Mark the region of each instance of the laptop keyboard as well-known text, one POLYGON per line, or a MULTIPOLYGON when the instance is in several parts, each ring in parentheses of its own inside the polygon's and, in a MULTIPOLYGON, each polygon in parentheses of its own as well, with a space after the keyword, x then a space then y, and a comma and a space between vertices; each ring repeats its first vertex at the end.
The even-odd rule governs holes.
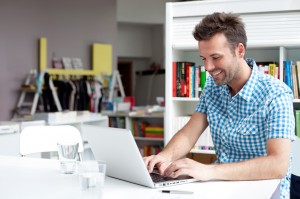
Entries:
POLYGON ((186 179, 190 179, 193 177, 187 176, 180 176, 176 178, 174 178, 163 176, 155 172, 156 173, 151 173, 150 175, 154 183, 156 183, 168 181, 173 181, 186 179))

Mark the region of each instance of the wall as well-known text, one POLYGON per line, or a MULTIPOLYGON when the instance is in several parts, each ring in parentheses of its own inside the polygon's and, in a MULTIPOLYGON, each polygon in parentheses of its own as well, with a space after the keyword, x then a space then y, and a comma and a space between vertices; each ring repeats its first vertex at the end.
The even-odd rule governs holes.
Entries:
MULTIPOLYGON (((163 24, 157 25, 142 24, 122 23, 118 23, 118 61, 132 62, 132 86, 133 94, 136 98, 137 105, 144 105, 149 104, 144 91, 148 89, 148 81, 141 81, 142 78, 148 79, 147 76, 139 77, 138 79, 135 73, 137 71, 150 70, 150 64, 154 62, 160 64, 163 69, 164 67, 164 31, 163 24)), ((156 88, 157 92, 151 92, 151 99, 155 98, 155 94, 158 93, 164 96, 164 75, 160 75, 160 78, 154 78, 161 86, 156 88)))
POLYGON ((118 57, 130 57, 139 58, 152 57, 152 26, 150 25, 136 24, 130 24, 118 23, 118 47, 117 51, 118 57))
POLYGON ((1 26, 0 37, 0 82, 1 86, 0 91, 0 120, 9 120, 11 117, 11 110, 15 107, 19 94, 18 89, 20 86, 29 70, 38 67, 38 38, 43 36, 48 38, 48 61, 49 63, 53 52, 55 52, 57 57, 69 56, 70 57, 78 57, 82 59, 85 68, 90 68, 91 64, 91 54, 90 47, 93 42, 98 42, 109 43, 113 45, 113 67, 116 67, 117 32, 116 11, 116 0, 66 0, 62 1, 58 0, 47 1, 31 0, 22 1, 14 0, 0 0, 0 22, 1 26))
POLYGON ((150 24, 163 24, 165 21, 165 3, 168 2, 175 2, 177 1, 165 0, 117 0, 117 21, 120 22, 150 24))

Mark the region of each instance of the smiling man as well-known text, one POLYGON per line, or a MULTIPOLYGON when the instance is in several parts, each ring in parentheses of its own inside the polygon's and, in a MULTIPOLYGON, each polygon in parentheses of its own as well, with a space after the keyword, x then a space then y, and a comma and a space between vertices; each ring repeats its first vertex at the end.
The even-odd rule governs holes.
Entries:
POLYGON ((207 80, 195 112, 187 124, 179 131, 175 135, 161 153, 156 155, 145 157, 144 161, 150 173, 156 165, 162 175, 175 177, 182 175, 188 175, 203 181, 210 180, 246 180, 281 179, 280 188, 282 198, 289 198, 289 193, 291 169, 290 170, 291 161, 290 152, 291 142, 294 138, 293 93, 284 83, 268 75, 260 73, 253 59, 245 58, 245 54, 247 39, 244 24, 238 15, 230 13, 214 13, 205 17, 195 28, 193 35, 198 42, 199 54, 203 61, 205 68, 210 75, 207 80), (189 152, 208 125, 211 131, 217 158, 216 164, 207 165, 182 157, 189 152))

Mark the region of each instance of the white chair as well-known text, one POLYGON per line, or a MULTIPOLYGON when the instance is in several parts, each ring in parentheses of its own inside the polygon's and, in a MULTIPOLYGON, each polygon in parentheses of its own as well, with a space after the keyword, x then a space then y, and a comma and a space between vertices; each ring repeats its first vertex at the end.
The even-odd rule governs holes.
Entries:
POLYGON ((79 143, 78 151, 79 153, 79 157, 81 160, 81 154, 84 150, 81 135, 78 129, 72 126, 66 125, 61 125, 59 126, 30 126, 23 129, 20 136, 20 152, 21 156, 37 153, 48 152, 57 152, 57 143, 64 142, 75 142, 79 143))

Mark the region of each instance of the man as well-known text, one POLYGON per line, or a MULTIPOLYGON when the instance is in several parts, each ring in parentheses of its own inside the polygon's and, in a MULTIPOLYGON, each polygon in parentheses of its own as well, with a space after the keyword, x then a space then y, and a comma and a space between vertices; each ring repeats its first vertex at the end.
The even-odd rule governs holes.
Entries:
POLYGON ((253 59, 244 59, 247 39, 244 25, 239 16, 231 13, 214 13, 205 17, 195 28, 193 34, 198 43, 199 53, 203 61, 205 68, 210 75, 207 80, 195 112, 187 124, 172 138, 163 151, 156 155, 147 157, 143 160, 151 173, 155 165, 164 176, 178 177, 180 175, 188 175, 203 181, 212 180, 246 180, 281 179, 281 198, 289 198, 290 174, 290 153, 291 141, 294 137, 293 93, 284 83, 268 75, 260 73, 253 59), (183 157, 189 152, 208 125, 211 131, 217 158, 217 164, 205 165, 183 157))

